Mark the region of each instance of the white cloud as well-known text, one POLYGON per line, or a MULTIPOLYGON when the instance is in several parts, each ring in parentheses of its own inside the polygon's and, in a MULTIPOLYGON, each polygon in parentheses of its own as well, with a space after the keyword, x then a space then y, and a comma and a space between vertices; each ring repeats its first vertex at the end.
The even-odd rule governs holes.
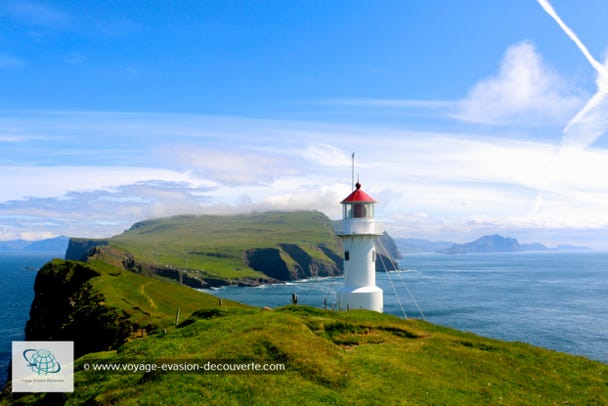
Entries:
POLYGON ((238 185, 256 183, 269 183, 277 176, 284 176, 295 172, 293 165, 286 156, 275 156, 257 152, 242 151, 236 147, 213 148, 190 146, 167 146, 161 147, 165 159, 172 161, 180 167, 200 172, 200 176, 207 179, 212 179, 217 182, 238 185))
POLYGON ((100 237, 115 234, 144 218, 187 213, 231 213, 255 210, 318 209, 335 218, 340 216, 340 201, 351 191, 351 152, 356 151, 356 169, 365 190, 378 200, 377 214, 395 233, 430 238, 495 230, 540 229, 548 230, 608 228, 608 189, 599 174, 608 173, 608 153, 600 148, 559 154, 557 145, 459 134, 414 132, 381 127, 326 124, 264 120, 242 120, 176 115, 115 115, 104 113, 42 115, 31 114, 7 123, 6 127, 21 130, 5 132, 25 137, 22 144, 6 143, 0 155, 9 160, 16 149, 46 145, 46 154, 28 154, 30 162, 0 167, 0 216, 4 225, 20 230, 100 237), (105 135, 102 153, 94 140, 78 138, 79 134, 89 134, 90 129, 105 135), (537 207, 537 190, 544 190, 542 204, 537 207), (50 135, 26 141, 31 134, 45 133, 50 135), (83 156, 95 160, 90 167, 82 164, 83 156), (126 166, 129 160, 143 166, 126 166), (148 128, 153 135, 146 138, 148 128))
POLYGON ((546 65, 532 43, 525 41, 507 48, 497 75, 480 81, 470 91, 467 97, 459 102, 454 116, 465 121, 489 124, 541 125, 565 123, 583 102, 581 92, 570 85, 556 72, 546 65))
POLYGON ((210 197, 208 193, 210 189, 204 186, 196 186, 190 183, 165 181, 144 181, 131 184, 127 184, 112 188, 71 192, 59 197, 33 198, 5 202, 0 204, 0 215, 4 229, 0 231, 5 237, 11 234, 16 234, 16 230, 26 230, 31 233, 40 234, 51 232, 55 235, 61 234, 90 237, 110 236, 120 232, 136 221, 148 218, 163 217, 186 213, 191 214, 198 214, 203 212, 204 207, 209 205, 210 197))
POLYGON ((329 144, 322 143, 320 144, 311 144, 303 151, 302 156, 307 159, 320 165, 333 166, 346 166, 351 165, 352 159, 352 154, 348 154, 343 150, 329 144))
POLYGON ((545 63, 531 41, 523 41, 509 47, 505 52, 497 74, 481 80, 471 88, 465 98, 458 100, 373 99, 369 98, 329 99, 323 100, 318 103, 328 106, 340 106, 351 107, 362 113, 403 114, 421 116, 433 116, 439 119, 451 118, 466 122, 502 126, 534 127, 566 124, 569 119, 584 103, 586 96, 585 92, 577 87, 545 63))
POLYGON ((186 181, 190 183, 204 184, 205 180, 197 179, 188 173, 159 168, 143 167, 99 166, 71 166, 67 165, 59 166, 5 166, 0 166, 0 202, 30 198, 60 197, 74 191, 81 191, 107 189, 127 184, 132 184, 137 182, 155 180, 174 182, 186 181))

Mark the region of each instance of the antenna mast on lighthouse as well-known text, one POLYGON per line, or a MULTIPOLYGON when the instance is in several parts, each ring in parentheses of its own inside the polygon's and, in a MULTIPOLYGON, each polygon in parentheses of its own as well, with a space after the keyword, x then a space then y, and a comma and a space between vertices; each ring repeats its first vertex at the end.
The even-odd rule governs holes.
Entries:
POLYGON ((354 178, 355 158, 355 152, 352 152, 352 176, 351 187, 351 191, 354 191, 355 187, 354 178))

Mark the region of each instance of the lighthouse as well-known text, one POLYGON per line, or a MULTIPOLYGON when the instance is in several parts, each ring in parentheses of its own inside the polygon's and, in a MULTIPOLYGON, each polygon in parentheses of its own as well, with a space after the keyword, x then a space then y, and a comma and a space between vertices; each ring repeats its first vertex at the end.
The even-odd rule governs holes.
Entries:
POLYGON ((367 309, 379 312, 383 312, 383 291, 376 286, 376 261, 377 257, 375 243, 376 238, 383 234, 383 224, 374 219, 374 206, 376 201, 361 189, 361 184, 357 181, 355 190, 341 202, 343 209, 343 219, 335 222, 335 229, 336 233, 343 243, 344 251, 343 261, 344 265, 344 286, 337 291, 337 300, 339 308, 343 310, 367 309))

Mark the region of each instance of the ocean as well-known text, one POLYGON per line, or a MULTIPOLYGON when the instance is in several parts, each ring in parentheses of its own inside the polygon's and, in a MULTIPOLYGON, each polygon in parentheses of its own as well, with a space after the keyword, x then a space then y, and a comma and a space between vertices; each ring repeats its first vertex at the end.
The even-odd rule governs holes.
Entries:
MULTIPOLYGON (((435 254, 421 254, 407 255, 399 264, 404 271, 377 274, 377 283, 384 291, 384 312, 404 317, 423 318, 433 323, 508 341, 520 341, 546 348, 578 355, 608 363, 608 253, 529 252, 525 253, 449 255, 435 254)), ((342 282, 342 278, 325 278, 256 287, 225 287, 211 292, 217 296, 257 306, 275 307, 291 303, 291 293, 296 293, 299 304, 330 308, 335 307, 335 290, 342 282)))
MULTIPOLYGON (((377 283, 384 291, 385 312, 403 317, 424 318, 433 323, 476 333, 484 336, 511 341, 522 341, 542 347, 578 355, 608 363, 608 253, 547 253, 473 254, 459 255, 425 254, 407 255, 400 263, 402 271, 377 274, 377 283)), ((0 286, 0 384, 5 382, 10 358, 11 341, 24 339, 24 330, 33 296, 33 284, 37 269, 57 254, 0 254, 0 272, 3 282, 0 286)), ((335 291, 342 282, 342 278, 322 278, 283 284, 254 287, 227 287, 210 291, 215 295, 253 305, 275 307, 291 303, 291 293, 297 293, 299 304, 330 308, 335 307, 335 291)))
POLYGON ((64 253, 0 253, 0 277, 2 281, 0 285, 0 388, 6 381, 11 354, 12 341, 19 341, 25 338, 25 325, 29 317, 29 311, 34 295, 34 281, 39 268, 54 257, 62 257, 64 253))

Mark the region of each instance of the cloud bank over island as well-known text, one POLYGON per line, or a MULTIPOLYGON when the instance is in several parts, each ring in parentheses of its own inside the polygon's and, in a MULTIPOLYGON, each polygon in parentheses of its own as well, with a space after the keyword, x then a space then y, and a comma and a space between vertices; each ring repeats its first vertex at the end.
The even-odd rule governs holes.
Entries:
POLYGON ((356 170, 365 189, 379 201, 378 213, 396 235, 423 235, 428 238, 463 236, 487 230, 597 230, 608 226, 608 189, 599 174, 608 172, 608 152, 592 148, 567 157, 556 154, 558 144, 478 135, 423 132, 388 127, 204 116, 106 113, 34 112, 22 115, 19 123, 13 115, 0 114, 0 126, 4 129, 3 162, 16 161, 2 167, 0 216, 4 219, 0 233, 7 239, 21 237, 20 230, 39 230, 42 236, 50 232, 91 237, 117 234, 137 220, 187 213, 233 213, 257 210, 320 210, 334 218, 340 217, 339 201, 350 192, 351 152, 356 151, 356 170), (545 190, 542 210, 533 207, 538 189, 545 190), (7 121, 11 122, 12 134, 7 133, 7 121), (55 144, 62 145, 58 150, 48 147, 55 144))

